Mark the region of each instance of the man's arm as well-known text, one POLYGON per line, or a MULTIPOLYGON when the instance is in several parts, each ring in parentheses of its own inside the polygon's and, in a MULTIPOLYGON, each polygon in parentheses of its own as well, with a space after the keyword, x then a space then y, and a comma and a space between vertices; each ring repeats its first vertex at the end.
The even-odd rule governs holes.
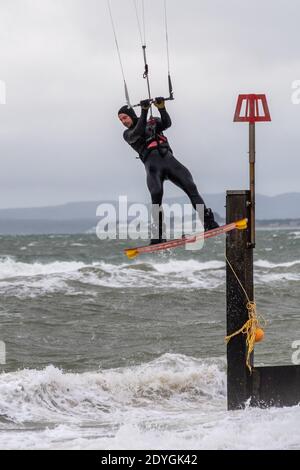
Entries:
POLYGON ((144 136, 146 124, 147 124, 147 116, 149 108, 145 107, 141 107, 141 114, 136 125, 133 129, 129 129, 125 131, 123 135, 125 140, 129 144, 133 144, 140 138, 144 136))
POLYGON ((171 119, 168 113, 164 107, 163 109, 159 109, 160 114, 161 118, 161 129, 159 130, 163 131, 171 127, 172 123, 171 119))
POLYGON ((157 99, 156 97, 154 104, 157 108, 159 111, 161 119, 158 123, 159 131, 163 131, 170 127, 171 127, 172 123, 171 119, 165 107, 165 100, 162 98, 158 97, 157 99))

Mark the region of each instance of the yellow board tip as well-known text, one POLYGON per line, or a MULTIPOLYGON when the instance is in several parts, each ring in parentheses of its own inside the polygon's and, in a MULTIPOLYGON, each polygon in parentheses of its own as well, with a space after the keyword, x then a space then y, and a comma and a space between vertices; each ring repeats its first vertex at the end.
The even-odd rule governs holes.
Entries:
POLYGON ((125 253, 129 259, 133 259, 138 256, 138 251, 135 249, 129 249, 125 251, 125 253))
POLYGON ((248 219, 246 218, 241 220, 236 223, 236 228, 240 230, 244 230, 247 229, 247 225, 248 219))

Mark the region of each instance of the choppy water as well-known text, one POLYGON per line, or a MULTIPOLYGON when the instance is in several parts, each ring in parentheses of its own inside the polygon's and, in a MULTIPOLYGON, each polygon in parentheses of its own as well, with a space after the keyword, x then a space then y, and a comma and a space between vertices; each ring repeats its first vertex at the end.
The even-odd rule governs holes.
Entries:
MULTIPOLYGON (((147 255, 130 262, 122 254, 127 243, 118 241, 100 241, 93 235, 0 237, 0 339, 6 343, 7 362, 0 377, 0 448, 75 448, 120 449, 140 448, 177 449, 259 449, 300 448, 300 407, 264 410, 254 409, 228 413, 226 409, 225 328, 225 283, 224 238, 209 240, 202 251, 193 252, 180 249, 171 253, 147 255)), ((300 231, 290 230, 258 231, 255 259, 256 298, 259 311, 268 322, 265 341, 257 345, 255 352, 256 364, 291 364, 293 342, 300 339, 299 317, 300 291, 300 231)))

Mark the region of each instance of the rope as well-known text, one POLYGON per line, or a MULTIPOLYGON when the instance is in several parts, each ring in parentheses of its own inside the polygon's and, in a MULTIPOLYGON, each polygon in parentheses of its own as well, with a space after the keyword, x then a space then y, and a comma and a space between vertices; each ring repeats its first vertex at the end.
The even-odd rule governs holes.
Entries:
POLYGON ((164 0, 164 4, 165 18, 165 23, 166 41, 167 55, 168 73, 170 76, 170 67, 169 50, 169 42, 168 29, 167 12, 167 0, 164 0))
POLYGON ((146 34, 145 19, 145 15, 144 0, 142 2, 142 11, 143 25, 144 41, 144 46, 146 43, 146 34))
POLYGON ((257 329, 260 328, 260 320, 265 324, 265 320, 260 316, 259 320, 256 309, 256 302, 250 300, 248 295, 233 267, 225 254, 226 260, 233 273, 242 289, 246 297, 247 301, 246 307, 248 311, 248 319, 242 327, 238 330, 230 335, 226 336, 225 339, 227 343, 235 336, 241 333, 246 335, 246 341, 247 353, 246 360, 246 364, 251 374, 252 368, 250 361, 250 356, 254 349, 256 334, 257 329))
POLYGON ((228 259, 225 253, 225 256, 226 260, 230 267, 237 280, 243 291, 246 297, 248 302, 250 302, 249 296, 248 295, 245 289, 237 275, 234 269, 228 259))
MULTIPOLYGON (((133 0, 136 16, 139 32, 142 47, 144 63, 144 67, 143 78, 146 79, 147 85, 148 97, 150 101, 151 99, 151 93, 149 77, 149 69, 147 61, 146 50, 146 42, 145 21, 145 15, 144 0, 141 0, 142 15, 143 29, 143 35, 142 33, 142 29, 138 11, 137 0, 133 0)), ((152 110, 152 106, 150 106, 150 116, 153 117, 152 110)))
POLYGON ((116 30, 113 18, 110 0, 107 0, 107 3, 111 21, 112 28, 114 36, 120 66, 124 84, 125 95, 128 106, 130 106, 130 103, 128 90, 125 77, 124 69, 123 65, 119 46, 117 37, 116 30))
MULTIPOLYGON (((142 47, 144 63, 144 69, 143 78, 146 79, 148 95, 149 100, 151 100, 151 93, 149 75, 149 67, 147 62, 146 47, 146 33, 145 10, 145 5, 144 0, 140 0, 140 4, 137 0, 133 0, 133 3, 139 32, 140 40, 142 47)), ((107 0, 107 2, 110 18, 113 32, 120 66, 124 84, 124 88, 127 105, 131 107, 129 96, 125 75, 122 59, 115 26, 112 11, 110 0, 107 0)), ((169 38, 168 32, 167 9, 167 0, 164 0, 164 16, 165 24, 167 59, 168 72, 169 98, 165 98, 174 100, 173 94, 173 90, 170 72, 169 38)), ((152 106, 150 106, 150 114, 152 118, 152 106)))
POLYGON ((166 44, 167 57, 168 75, 168 81, 169 95, 169 99, 173 100, 174 99, 173 92, 173 88, 170 71, 170 63, 169 44, 168 24, 167 4, 167 0, 164 0, 165 24, 166 44))
POLYGON ((141 43, 142 47, 146 45, 146 39, 145 20, 145 15, 144 0, 142 0, 142 17, 143 29, 143 33, 142 30, 141 23, 140 21, 137 3, 137 0, 133 0, 136 16, 138 27, 140 38, 141 43))

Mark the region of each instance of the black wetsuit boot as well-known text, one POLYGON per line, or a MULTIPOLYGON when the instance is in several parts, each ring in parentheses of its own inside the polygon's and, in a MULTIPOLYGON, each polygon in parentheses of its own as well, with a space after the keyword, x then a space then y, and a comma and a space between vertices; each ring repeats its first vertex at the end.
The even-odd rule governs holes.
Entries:
POLYGON ((152 211, 151 236, 151 240, 150 244, 153 245, 153 244, 162 243, 167 241, 166 234, 166 226, 164 222, 164 216, 162 206, 157 204, 152 204, 152 211))
POLYGON ((213 212, 212 211, 210 208, 206 208, 204 211, 204 230, 206 231, 214 229, 219 227, 219 224, 215 221, 213 212))

